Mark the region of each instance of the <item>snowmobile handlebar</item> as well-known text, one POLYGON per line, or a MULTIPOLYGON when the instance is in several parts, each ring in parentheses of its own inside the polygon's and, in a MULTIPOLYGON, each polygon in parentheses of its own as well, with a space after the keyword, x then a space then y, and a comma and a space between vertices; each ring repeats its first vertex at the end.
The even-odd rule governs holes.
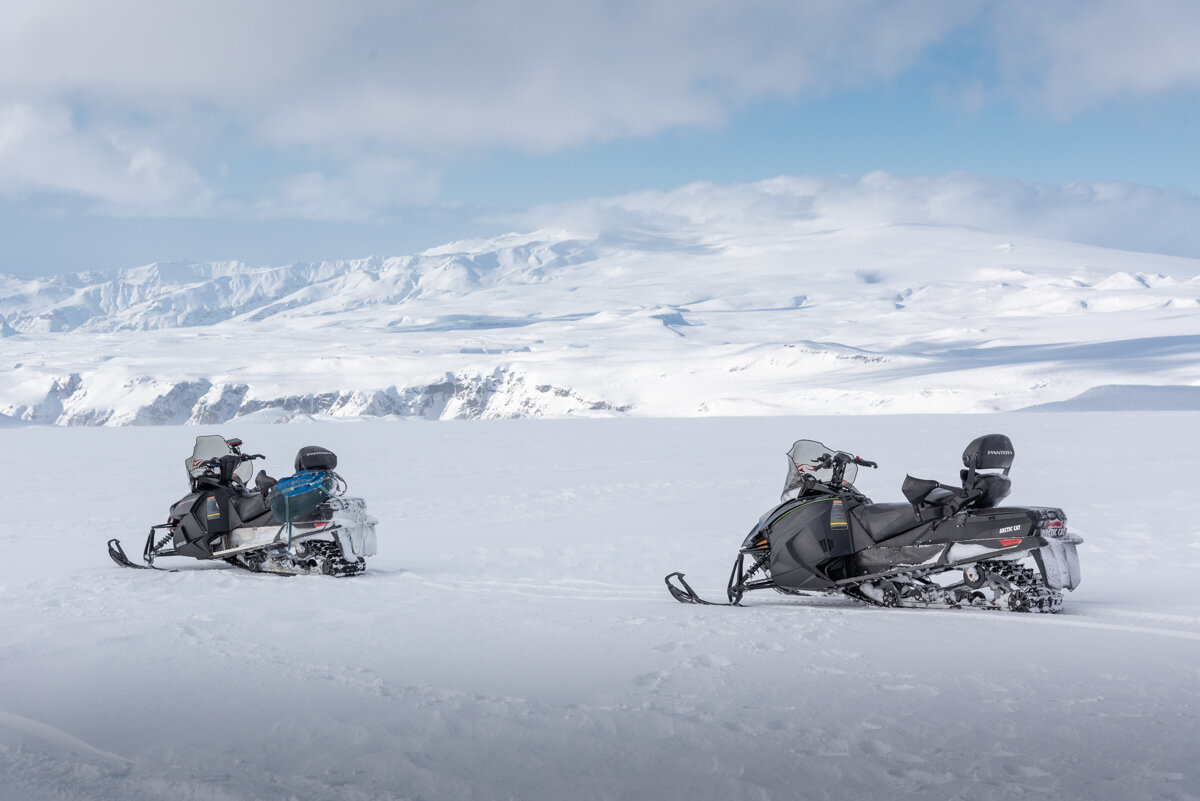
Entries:
POLYGON ((854 464, 865 467, 876 468, 878 467, 877 463, 859 457, 848 453, 840 451, 833 455, 825 454, 817 461, 817 466, 827 468, 837 465, 854 464))
POLYGON ((265 455, 257 454, 245 454, 238 451, 219 457, 214 457, 203 463, 203 477, 224 484, 232 484, 243 485, 241 478, 237 476, 236 471, 240 464, 258 459, 265 459, 265 455))
MULTIPOLYGON (((227 456, 223 457, 215 457, 204 463, 204 467, 214 471, 220 471, 224 459, 230 458, 227 456)), ((265 455, 259 454, 247 454, 237 453, 238 463, 260 459, 265 460, 265 455)))
MULTIPOLYGON (((835 492, 844 492, 843 481, 846 465, 851 464, 874 468, 878 467, 876 463, 842 451, 838 451, 832 454, 826 453, 814 460, 814 466, 819 468, 832 470, 832 474, 827 481, 820 482, 835 492)), ((815 480, 810 484, 806 476, 805 486, 811 491, 818 484, 815 480)))

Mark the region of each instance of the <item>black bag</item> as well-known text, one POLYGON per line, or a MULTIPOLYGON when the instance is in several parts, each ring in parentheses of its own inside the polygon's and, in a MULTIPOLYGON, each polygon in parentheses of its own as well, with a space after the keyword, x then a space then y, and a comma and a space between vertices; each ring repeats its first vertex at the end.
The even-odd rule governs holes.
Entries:
POLYGON ((331 450, 318 446, 305 446, 298 451, 295 462, 294 470, 298 472, 306 470, 334 470, 337 465, 337 457, 331 450))

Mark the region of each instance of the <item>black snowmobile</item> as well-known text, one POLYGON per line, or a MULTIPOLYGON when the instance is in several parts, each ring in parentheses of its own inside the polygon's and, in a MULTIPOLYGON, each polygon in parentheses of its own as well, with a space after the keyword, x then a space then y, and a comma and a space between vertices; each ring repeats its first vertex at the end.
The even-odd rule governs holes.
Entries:
MULTIPOLYGON (((739 605, 746 592, 769 588, 785 594, 839 593, 876 606, 956 608, 968 606, 1024 612, 1056 612, 1062 607, 1062 590, 1073 590, 1081 582, 1076 547, 1083 539, 1067 531, 1065 513, 1056 507, 996 507, 1009 494, 1013 447, 1007 436, 995 434, 977 438, 964 450, 961 488, 907 476, 902 484, 904 503, 874 503, 852 485, 859 466, 877 468, 877 464, 809 440, 798 440, 788 453, 788 474, 780 504, 762 517, 743 542, 727 584, 728 605, 739 605)), ((711 604, 698 596, 678 571, 664 578, 671 595, 680 602, 711 604)))
POLYGON ((276 480, 260 470, 253 489, 247 486, 254 473, 253 461, 264 456, 241 453, 242 440, 209 435, 197 437, 193 453, 185 462, 191 491, 171 506, 168 523, 151 526, 143 553, 144 566, 131 562, 116 538, 108 542, 109 556, 122 567, 156 568, 155 559, 167 556, 185 556, 203 560, 221 560, 246 570, 290 575, 315 573, 339 576, 355 575, 365 570, 365 558, 376 553, 375 519, 367 514, 363 499, 345 496, 346 481, 334 471, 338 458, 331 451, 314 445, 301 448, 295 460, 295 475, 276 480))

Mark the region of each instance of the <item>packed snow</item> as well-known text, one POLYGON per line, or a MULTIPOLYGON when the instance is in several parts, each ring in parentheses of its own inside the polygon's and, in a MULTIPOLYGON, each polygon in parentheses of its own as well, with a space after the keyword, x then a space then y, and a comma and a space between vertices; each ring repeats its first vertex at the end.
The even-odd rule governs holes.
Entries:
POLYGON ((546 213, 551 225, 486 240, 456 242, 408 256, 277 266, 178 263, 38 279, 0 278, 0 416, 60 425, 213 424, 235 419, 281 420, 308 416, 466 418, 633 415, 666 417, 866 413, 991 412, 1069 401, 1076 408, 1193 408, 1200 366, 1200 259, 1101 247, 1103 232, 1072 239, 1062 218, 1105 219, 1100 199, 1052 212, 1032 198, 1019 198, 1024 217, 983 226, 977 197, 867 176, 849 204, 843 186, 794 178, 723 187, 702 185, 605 201, 600 210, 546 213), (1099 400, 1089 391, 1122 385, 1099 400), (1028 209, 1043 209, 1048 224, 1028 209))
POLYGON ((988 415, 473 421, 328 421, 310 424, 68 429, 26 425, 1 428, 6 513, 0 536, 8 567, 0 581, 0 793, 6 801, 489 799, 1112 799, 1200 799, 1200 603, 1195 586, 1200 563, 1200 419, 1197 412, 1062 412, 988 415), (954 480, 967 441, 993 431, 1015 441, 1013 504, 1063 506, 1071 530, 1082 535, 1083 583, 1058 614, 875 609, 844 599, 751 594, 745 608, 684 607, 667 596, 662 575, 682 569, 700 593, 718 598, 741 537, 778 496, 792 440, 813 437, 881 463, 859 475, 858 486, 878 501, 898 500, 904 474, 954 480), (124 570, 108 560, 103 543, 118 536, 132 554, 186 486, 182 462, 197 434, 241 436, 273 475, 285 474, 298 447, 318 443, 338 453, 340 471, 379 519, 379 553, 360 578, 274 577, 178 559, 176 573, 124 570))

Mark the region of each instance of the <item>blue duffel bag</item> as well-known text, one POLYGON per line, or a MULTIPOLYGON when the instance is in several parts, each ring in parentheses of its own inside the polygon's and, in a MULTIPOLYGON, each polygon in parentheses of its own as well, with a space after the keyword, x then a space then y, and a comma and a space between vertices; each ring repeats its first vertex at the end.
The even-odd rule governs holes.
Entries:
POLYGON ((284 478, 280 479, 270 492, 267 498, 272 514, 279 523, 283 524, 297 521, 311 515, 320 504, 333 495, 336 485, 336 480, 332 472, 327 470, 304 470, 284 478))

